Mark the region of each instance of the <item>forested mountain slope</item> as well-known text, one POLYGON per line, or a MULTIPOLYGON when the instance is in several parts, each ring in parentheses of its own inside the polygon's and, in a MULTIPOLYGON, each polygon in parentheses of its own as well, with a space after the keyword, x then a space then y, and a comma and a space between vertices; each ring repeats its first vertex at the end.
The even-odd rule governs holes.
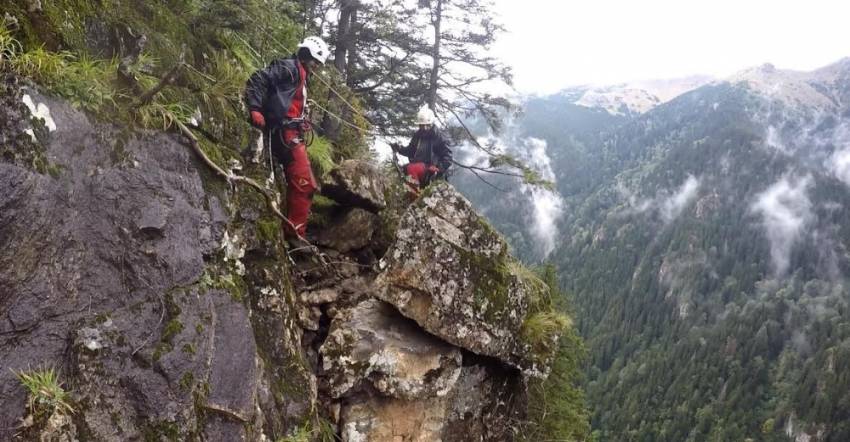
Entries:
MULTIPOLYGON (((573 296, 581 328, 591 352, 586 385, 594 412, 593 426, 603 440, 841 440, 850 439, 850 377, 843 368, 850 359, 850 316, 846 276, 850 274, 850 170, 850 61, 845 60, 811 73, 781 71, 769 65, 747 70, 727 81, 711 83, 634 117, 610 117, 597 127, 587 121, 593 110, 543 99, 528 102, 522 137, 544 138, 563 208, 556 224, 558 234, 548 260, 556 265, 573 296)), ((532 237, 519 222, 505 232, 524 256, 536 256, 528 250, 532 237)), ((475 198, 501 228, 513 226, 501 220, 503 198, 475 198)))

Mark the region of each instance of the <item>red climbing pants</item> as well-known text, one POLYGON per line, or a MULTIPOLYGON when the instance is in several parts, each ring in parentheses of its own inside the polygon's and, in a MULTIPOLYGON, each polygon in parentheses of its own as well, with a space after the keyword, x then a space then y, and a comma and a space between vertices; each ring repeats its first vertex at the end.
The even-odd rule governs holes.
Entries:
MULTIPOLYGON (((306 234, 307 222, 311 207, 313 194, 317 188, 317 184, 313 174, 300 129, 283 129, 282 134, 282 152, 276 152, 276 156, 284 167, 287 181, 287 218, 295 228, 295 232, 302 237, 306 234)), ((285 231, 290 230, 285 227, 285 231)))
POLYGON ((416 180, 417 183, 422 183, 425 179, 427 175, 427 165, 424 163, 419 162, 415 163, 410 163, 405 166, 405 173, 410 177, 416 180))

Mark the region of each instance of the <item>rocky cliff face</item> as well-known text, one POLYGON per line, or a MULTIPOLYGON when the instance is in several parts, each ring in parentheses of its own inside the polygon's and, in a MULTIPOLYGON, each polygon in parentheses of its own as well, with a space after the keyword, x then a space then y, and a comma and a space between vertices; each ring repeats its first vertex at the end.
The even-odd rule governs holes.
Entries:
MULTIPOLYGON (((342 277, 338 282, 326 275, 320 284, 337 287, 302 294, 303 301, 317 305, 328 316, 328 335, 316 350, 322 404, 327 405, 343 440, 512 440, 525 411, 525 381, 529 375, 540 375, 546 368, 521 339, 521 327, 527 312, 530 287, 514 271, 503 240, 472 210, 468 202, 446 183, 437 183, 399 215, 392 244, 381 260, 362 268, 356 277, 342 277)), ((357 232, 338 227, 324 234, 347 239, 357 232)), ((365 201, 369 198, 338 198, 342 201, 365 201)))
POLYGON ((189 150, 168 135, 127 131, 95 123, 66 104, 6 81, 2 97, 3 145, 8 154, 0 165, 0 236, 3 246, 0 252, 0 356, 4 366, 0 377, 0 439, 8 440, 26 413, 26 394, 11 371, 27 371, 49 366, 58 369, 75 405, 73 436, 81 440, 192 439, 224 440, 257 439, 262 433, 279 434, 303 420, 313 405, 315 386, 297 346, 300 336, 284 251, 278 239, 265 237, 258 225, 263 208, 257 197, 202 178, 204 171, 189 150), (45 121, 33 117, 23 103, 25 97, 48 110, 56 130, 45 129, 45 121))
POLYGON ((439 183, 408 208, 394 198, 393 186, 367 163, 347 162, 329 176, 326 193, 337 202, 329 224, 318 232, 321 256, 285 249, 276 220, 269 215, 260 196, 249 189, 233 188, 209 174, 191 152, 173 135, 130 130, 94 122, 84 114, 9 77, 2 83, 0 189, 0 369, 0 438, 60 440, 274 440, 324 426, 345 441, 418 440, 512 440, 525 409, 526 379, 545 374, 550 356, 523 341, 522 329, 535 288, 521 277, 504 244, 449 184, 439 183), (25 372, 45 367, 57 368, 74 410, 62 419, 29 419, 28 395, 12 371, 25 372))

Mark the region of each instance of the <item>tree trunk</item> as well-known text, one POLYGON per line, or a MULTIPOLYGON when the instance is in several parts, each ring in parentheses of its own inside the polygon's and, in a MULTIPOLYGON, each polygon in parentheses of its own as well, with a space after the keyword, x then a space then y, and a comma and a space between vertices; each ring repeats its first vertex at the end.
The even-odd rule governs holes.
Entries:
MULTIPOLYGON (((334 66, 345 82, 351 69, 349 64, 356 47, 355 42, 354 30, 356 25, 356 12, 359 5, 359 0, 340 0, 340 16, 337 25, 337 39, 334 51, 334 66)), ((327 113, 322 120, 322 129, 325 136, 332 141, 337 141, 342 123, 327 113)), ((340 99, 331 93, 328 104, 330 109, 339 115, 346 116, 348 112, 345 112, 340 99)))
POLYGON ((337 40, 334 52, 334 65, 345 79, 347 68, 347 53, 353 45, 351 45, 350 33, 352 28, 352 16, 356 8, 357 0, 340 0, 340 17, 337 26, 337 40))
POLYGON ((429 107, 433 110, 436 110, 436 106, 440 65, 441 24, 443 0, 437 0, 436 7, 432 14, 431 20, 434 27, 434 44, 432 50, 432 57, 433 63, 431 71, 427 98, 429 107))
POLYGON ((358 31, 359 33, 358 12, 357 5, 355 5, 351 11, 350 20, 350 24, 345 44, 347 53, 346 71, 342 73, 346 81, 346 85, 352 86, 351 72, 356 63, 357 55, 357 47, 356 43, 359 39, 358 31))

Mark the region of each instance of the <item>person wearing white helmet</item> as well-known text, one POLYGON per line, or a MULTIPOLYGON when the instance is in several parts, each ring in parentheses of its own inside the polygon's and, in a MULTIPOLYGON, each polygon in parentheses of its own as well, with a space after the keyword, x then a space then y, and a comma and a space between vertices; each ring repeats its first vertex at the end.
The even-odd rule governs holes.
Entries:
POLYGON ((393 143, 390 147, 395 151, 409 158, 409 162, 404 168, 405 173, 417 188, 427 185, 434 179, 445 178, 448 169, 452 163, 452 153, 444 139, 435 126, 436 115, 427 105, 423 105, 418 111, 415 122, 418 127, 417 131, 412 137, 409 143, 406 147, 393 143))
POLYGON ((306 151, 303 134, 311 129, 307 117, 307 81, 310 74, 326 62, 329 52, 327 44, 319 37, 312 36, 304 39, 298 46, 296 53, 290 57, 274 60, 269 66, 253 73, 247 82, 245 96, 251 122, 254 126, 263 130, 265 139, 270 140, 272 155, 284 166, 287 182, 287 217, 296 230, 284 229, 290 237, 304 236, 313 196, 317 186, 306 151))

